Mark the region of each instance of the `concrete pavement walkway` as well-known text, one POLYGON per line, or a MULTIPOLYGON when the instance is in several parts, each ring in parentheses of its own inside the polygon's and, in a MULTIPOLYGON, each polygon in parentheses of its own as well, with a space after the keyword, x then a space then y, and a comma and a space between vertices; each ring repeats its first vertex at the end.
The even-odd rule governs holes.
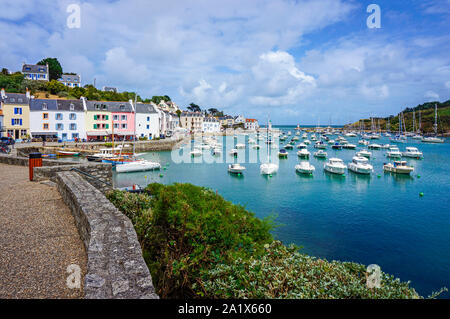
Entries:
POLYGON ((0 164, 0 298, 81 298, 83 294, 82 289, 71 289, 67 287, 66 281, 68 276, 67 267, 72 264, 80 265, 81 270, 81 285, 83 285, 86 268, 86 253, 69 209, 64 203, 56 187, 28 180, 28 167, 0 164))

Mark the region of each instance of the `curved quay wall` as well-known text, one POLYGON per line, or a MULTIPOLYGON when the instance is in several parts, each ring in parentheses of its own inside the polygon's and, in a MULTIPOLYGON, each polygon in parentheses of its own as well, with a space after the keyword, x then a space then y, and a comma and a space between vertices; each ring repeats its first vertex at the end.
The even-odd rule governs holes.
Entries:
MULTIPOLYGON (((105 197, 104 193, 112 188, 104 183, 98 182, 97 180, 70 170, 75 168, 111 184, 112 180, 112 170, 110 164, 92 163, 74 165, 72 163, 43 159, 43 167, 34 167, 34 180, 50 180, 56 183, 58 189, 64 201, 71 211, 75 221, 80 237, 84 243, 87 254, 87 272, 85 276, 84 293, 86 299, 115 298, 125 298, 136 299, 140 298, 155 299, 159 298, 154 289, 151 275, 143 258, 140 244, 131 221, 124 215, 105 197)), ((15 165, 28 166, 28 158, 2 155, 0 153, 0 163, 15 165)))
POLYGON ((81 237, 85 245, 88 257, 84 291, 86 298, 146 298, 157 299, 151 276, 142 256, 141 248, 131 221, 124 215, 98 190, 86 181, 77 173, 70 171, 56 173, 56 181, 58 189, 67 205, 71 208, 81 237))

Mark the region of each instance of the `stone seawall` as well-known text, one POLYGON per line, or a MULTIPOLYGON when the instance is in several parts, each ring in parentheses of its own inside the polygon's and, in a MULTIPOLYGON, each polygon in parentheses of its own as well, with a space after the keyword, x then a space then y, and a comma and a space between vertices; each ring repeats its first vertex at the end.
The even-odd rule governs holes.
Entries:
POLYGON ((141 248, 131 221, 124 215, 98 190, 89 183, 78 173, 71 171, 61 171, 56 173, 56 181, 58 189, 63 199, 71 210, 76 222, 81 238, 84 243, 88 257, 84 288, 85 298, 89 299, 108 298, 142 298, 155 299, 159 298, 155 291, 150 273, 142 256, 141 248))
MULTIPOLYGON (((69 171, 74 169, 79 170, 90 175, 91 176, 83 175, 83 176, 87 181, 102 192, 105 193, 113 188, 112 171, 112 165, 107 163, 79 163, 69 162, 47 159, 42 159, 42 167, 36 167, 33 169, 34 175, 33 180, 36 181, 49 180, 56 181, 56 173, 62 171, 69 171)), ((29 160, 27 157, 15 156, 11 156, 0 154, 0 163, 12 165, 28 166, 29 160)))
POLYGON ((113 189, 112 172, 112 165, 107 163, 85 163, 81 164, 71 165, 34 167, 34 180, 39 181, 44 180, 48 180, 56 181, 58 172, 78 170, 83 172, 87 174, 82 174, 84 179, 97 189, 104 193, 108 192, 108 191, 113 189))

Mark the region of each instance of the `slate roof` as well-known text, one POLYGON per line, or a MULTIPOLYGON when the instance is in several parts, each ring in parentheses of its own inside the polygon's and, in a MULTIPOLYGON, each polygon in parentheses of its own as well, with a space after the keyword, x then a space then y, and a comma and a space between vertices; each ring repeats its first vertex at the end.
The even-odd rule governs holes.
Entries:
POLYGON ((57 104, 58 110, 67 111, 84 112, 84 109, 83 104, 81 100, 64 100, 60 99, 62 100, 57 100, 57 104), (71 105, 73 105, 74 109, 72 111, 71 109, 71 105))
POLYGON ((40 65, 24 64, 22 68, 22 73, 36 73, 47 74, 47 66, 45 65, 40 65))
POLYGON ((86 101, 88 111, 96 111, 117 112, 133 112, 132 105, 128 102, 122 102, 102 101, 86 101), (97 110, 96 106, 100 106, 97 110), (123 108, 120 107, 123 106, 123 108))
POLYGON ((60 79, 57 79, 61 82, 78 83, 80 83, 80 77, 79 75, 67 74, 63 74, 60 79))
POLYGON ((6 98, 2 99, 2 102, 6 104, 20 104, 25 105, 29 102, 27 96, 26 98, 26 94, 18 93, 6 93, 6 98))
POLYGON ((138 113, 158 113, 155 109, 151 104, 139 103, 136 104, 137 112, 138 113))
POLYGON ((41 111, 43 110, 43 106, 47 105, 47 110, 52 111, 56 111, 57 109, 57 100, 53 99, 31 99, 30 102, 30 111, 41 111))

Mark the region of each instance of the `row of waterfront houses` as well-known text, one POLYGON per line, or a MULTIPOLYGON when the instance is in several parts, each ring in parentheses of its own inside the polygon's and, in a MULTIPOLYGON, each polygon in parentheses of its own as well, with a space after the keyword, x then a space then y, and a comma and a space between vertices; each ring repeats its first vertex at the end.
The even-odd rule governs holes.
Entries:
MULTIPOLYGON (((78 100, 54 99, 40 99, 32 97, 29 92, 25 94, 17 93, 6 93, 2 88, 1 92, 0 117, 0 136, 8 136, 17 140, 29 138, 56 139, 65 141, 76 140, 99 141, 107 139, 132 140, 136 133, 136 137, 150 139, 167 136, 180 127, 187 132, 200 133, 211 133, 220 132, 223 126, 235 123, 236 118, 230 117, 233 122, 226 121, 226 125, 222 125, 223 120, 197 112, 181 112, 179 117, 176 112, 177 104, 162 101, 158 106, 154 103, 135 103, 131 100, 127 102, 91 101, 83 97, 78 100)), ((252 119, 242 119, 246 129, 257 129, 257 121, 252 119)))

